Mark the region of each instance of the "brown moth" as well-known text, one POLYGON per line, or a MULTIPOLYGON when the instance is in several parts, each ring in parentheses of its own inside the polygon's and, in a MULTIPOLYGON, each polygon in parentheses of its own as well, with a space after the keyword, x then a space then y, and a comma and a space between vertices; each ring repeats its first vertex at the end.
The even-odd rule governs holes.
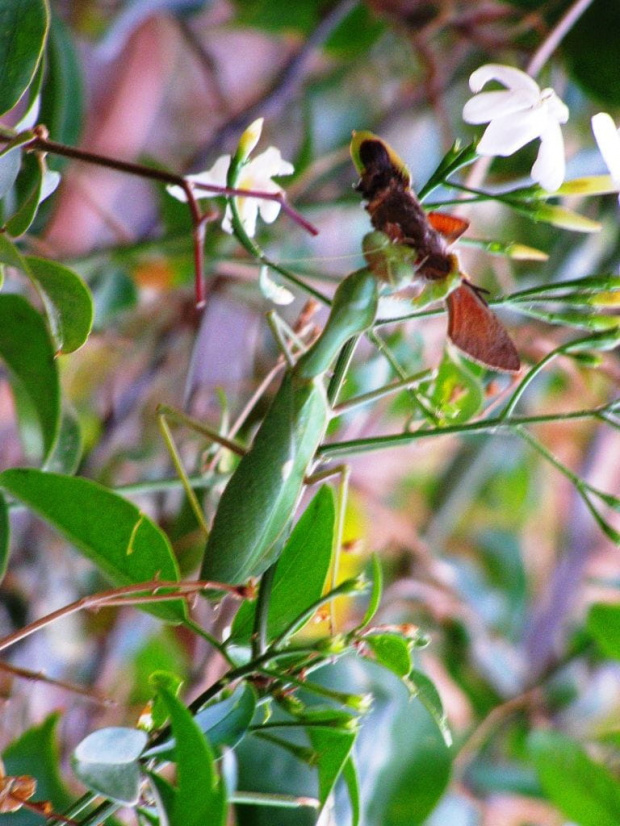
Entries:
POLYGON ((497 371, 516 372, 521 368, 519 355, 505 328, 490 309, 481 294, 482 290, 471 283, 461 271, 456 254, 450 251, 450 245, 468 228, 468 222, 453 216, 425 211, 411 188, 409 173, 404 163, 383 140, 368 132, 354 132, 351 147, 352 156, 361 178, 356 187, 366 201, 366 209, 376 230, 383 232, 392 242, 412 247, 417 252, 414 277, 431 282, 446 281, 457 272, 461 283, 446 296, 449 339, 469 358, 497 371))

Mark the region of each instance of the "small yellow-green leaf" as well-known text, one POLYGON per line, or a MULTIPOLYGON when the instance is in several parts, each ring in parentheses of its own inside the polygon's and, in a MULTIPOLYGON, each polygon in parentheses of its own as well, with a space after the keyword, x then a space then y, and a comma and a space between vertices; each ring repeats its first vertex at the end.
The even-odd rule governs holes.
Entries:
POLYGON ((551 224, 551 225, 578 232, 591 233, 601 231, 601 224, 566 207, 545 203, 537 203, 535 207, 530 213, 534 220, 551 224))
POLYGON ((614 183, 610 175, 599 175, 579 178, 564 182, 557 191, 557 195, 601 195, 614 193, 618 191, 618 187, 614 183))

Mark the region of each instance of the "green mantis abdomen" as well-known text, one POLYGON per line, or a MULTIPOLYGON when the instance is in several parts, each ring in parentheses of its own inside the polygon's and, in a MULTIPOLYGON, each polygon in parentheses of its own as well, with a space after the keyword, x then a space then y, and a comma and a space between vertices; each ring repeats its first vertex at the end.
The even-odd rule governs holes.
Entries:
POLYGON ((343 345, 352 337, 360 334, 372 324, 377 310, 377 288, 374 275, 366 268, 353 273, 341 283, 335 293, 329 317, 320 336, 285 376, 249 451, 242 459, 222 495, 207 543, 200 575, 201 579, 236 584, 262 573, 277 559, 286 530, 290 527, 305 479, 312 466, 315 454, 325 434, 330 412, 325 386, 327 371, 343 345))
POLYGON ((242 459, 222 495, 207 543, 200 575, 201 579, 232 583, 240 583, 263 572, 276 559, 280 546, 279 541, 292 518, 300 496, 304 480, 315 453, 324 435, 328 420, 328 406, 322 377, 300 383, 294 373, 285 376, 248 453, 242 459))

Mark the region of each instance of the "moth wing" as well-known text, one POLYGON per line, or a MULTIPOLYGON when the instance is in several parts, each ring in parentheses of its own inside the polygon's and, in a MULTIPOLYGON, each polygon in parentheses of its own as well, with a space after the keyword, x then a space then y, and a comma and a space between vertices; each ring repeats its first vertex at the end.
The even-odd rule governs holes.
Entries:
POLYGON ((449 243, 453 243, 466 231, 469 226, 469 222, 455 216, 439 212, 429 212, 427 216, 429 222, 433 229, 445 238, 449 243))
POLYGON ((464 280, 461 285, 451 292, 447 298, 448 318, 448 337, 466 356, 479 363, 498 371, 511 372, 518 372, 520 368, 520 358, 515 346, 504 327, 472 285, 464 280))

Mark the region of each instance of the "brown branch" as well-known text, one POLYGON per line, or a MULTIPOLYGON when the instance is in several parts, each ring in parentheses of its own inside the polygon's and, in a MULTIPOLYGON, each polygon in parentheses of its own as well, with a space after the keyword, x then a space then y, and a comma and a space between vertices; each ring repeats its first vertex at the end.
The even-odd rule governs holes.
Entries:
MULTIPOLYGON (((194 263, 196 304, 200 308, 205 304, 204 253, 205 226, 216 216, 211 211, 201 212, 194 191, 194 185, 181 175, 141 164, 98 154, 74 147, 49 139, 46 126, 40 125, 34 128, 32 139, 21 145, 24 150, 55 154, 81 162, 100 166, 127 174, 155 181, 170 186, 178 186, 184 191, 190 212, 193 230, 194 263)), ((295 222, 308 232, 314 235, 318 234, 318 230, 292 207, 287 202, 283 193, 269 193, 204 184, 199 184, 198 188, 223 196, 255 197, 279 202, 284 212, 295 222)), ((0 131, 0 141, 6 144, 14 140, 15 135, 0 131)))

